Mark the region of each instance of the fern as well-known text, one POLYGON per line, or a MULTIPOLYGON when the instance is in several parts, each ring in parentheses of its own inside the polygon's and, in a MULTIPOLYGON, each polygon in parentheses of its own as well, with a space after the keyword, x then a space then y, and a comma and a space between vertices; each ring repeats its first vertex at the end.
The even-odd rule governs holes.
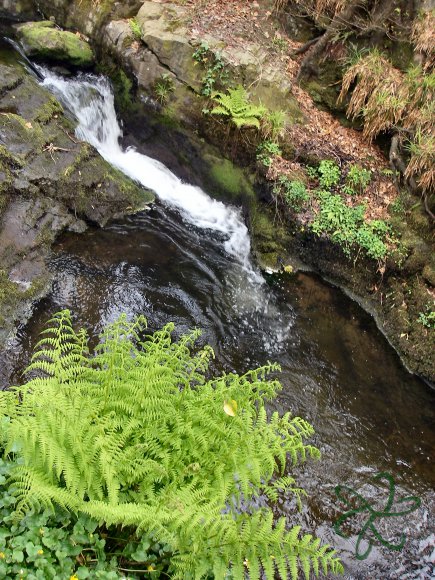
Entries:
POLYGON ((219 579, 231 572, 233 579, 244 579, 247 569, 252 580, 264 572, 267 578, 296 578, 299 567, 307 575, 312 568, 340 572, 342 567, 333 550, 308 536, 300 536, 298 526, 288 531, 284 518, 274 522, 271 509, 240 508, 264 494, 273 502, 285 490, 294 492, 298 498, 304 493, 287 473, 290 466, 320 454, 317 449, 305 443, 305 439, 313 434, 313 428, 304 420, 274 413, 268 418, 264 403, 275 396, 281 385, 267 376, 279 366, 269 364, 241 375, 231 373, 212 379, 206 378, 213 351, 207 346, 193 355, 192 350, 200 332, 194 331, 173 342, 173 323, 143 339, 146 321, 141 317, 130 323, 124 316, 105 329, 93 356, 88 353, 86 332, 74 332, 68 310, 54 316, 37 347, 28 370, 32 376, 27 383, 0 394, 0 421, 3 427, 2 439, 6 452, 20 459, 11 476, 18 502, 17 517, 28 510, 59 506, 73 512, 85 514, 108 525, 131 526, 170 546, 173 554, 170 572, 174 579, 204 578, 212 572, 219 579), (232 416, 225 411, 226 401, 236 401, 238 410, 232 416))
POLYGON ((251 127, 260 128, 260 122, 268 110, 263 106, 250 103, 245 89, 240 85, 234 89, 229 88, 227 93, 215 92, 211 98, 218 104, 210 112, 214 115, 221 115, 229 118, 232 123, 238 128, 245 127, 251 127))

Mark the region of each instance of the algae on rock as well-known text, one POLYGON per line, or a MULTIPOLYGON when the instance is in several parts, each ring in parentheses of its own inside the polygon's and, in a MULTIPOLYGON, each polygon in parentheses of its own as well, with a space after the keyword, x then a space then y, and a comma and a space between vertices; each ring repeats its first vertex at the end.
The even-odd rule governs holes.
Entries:
POLYGON ((67 63, 75 66, 88 67, 94 63, 94 56, 90 45, 78 35, 71 32, 58 29, 53 21, 44 21, 40 22, 30 22, 17 26, 17 34, 27 54, 32 57, 36 57, 62 63, 67 63))

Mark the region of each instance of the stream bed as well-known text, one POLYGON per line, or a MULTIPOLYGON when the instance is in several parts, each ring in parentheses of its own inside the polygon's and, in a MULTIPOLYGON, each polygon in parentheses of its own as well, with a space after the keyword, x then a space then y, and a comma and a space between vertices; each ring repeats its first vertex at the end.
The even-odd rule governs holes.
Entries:
MULTIPOLYGON (((273 406, 282 412, 288 410, 309 420, 317 430, 313 442, 322 450, 322 459, 293 470, 298 482, 309 493, 301 515, 291 497, 281 499, 276 510, 336 546, 343 558, 348 578, 431 578, 433 573, 434 527, 435 392, 421 380, 408 373, 369 315, 340 291, 313 274, 299 273, 292 275, 264 274, 251 262, 248 232, 238 210, 211 199, 197 187, 186 185, 161 164, 131 149, 124 152, 118 144, 121 132, 114 113, 110 90, 104 80, 89 78, 68 82, 47 73, 46 85, 69 103, 79 120, 78 136, 92 143, 106 159, 138 181, 156 191, 159 200, 151 210, 127 217, 100 229, 90 227, 86 234, 63 234, 54 247, 50 265, 55 278, 50 294, 38 304, 29 323, 22 326, 3 358, 4 368, 11 369, 14 383, 22 381, 21 372, 47 319, 56 311, 69 307, 77 325, 86 327, 94 340, 105 324, 124 312, 129 316, 145 314, 150 332, 173 320, 178 335, 195 326, 203 330, 200 344, 210 343, 216 352, 215 370, 242 372, 271 360, 281 364, 280 378, 283 388, 273 406), (385 507, 388 489, 371 478, 381 471, 394 477, 396 500, 410 495, 421 499, 420 508, 402 517, 378 519, 377 531, 396 544, 404 532, 408 540, 401 551, 376 543, 367 559, 359 560, 354 556, 359 522, 354 525, 349 541, 338 536, 332 525, 346 509, 333 492, 336 485, 347 485, 361 493, 381 511, 385 507), (87 91, 78 96, 76 89, 88 83, 87 91)), ((374 538, 369 530, 364 538, 374 538)))

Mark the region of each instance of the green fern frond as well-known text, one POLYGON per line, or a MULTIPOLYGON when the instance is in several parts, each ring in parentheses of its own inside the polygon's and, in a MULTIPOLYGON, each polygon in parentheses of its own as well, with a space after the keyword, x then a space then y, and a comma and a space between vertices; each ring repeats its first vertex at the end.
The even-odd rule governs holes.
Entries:
MULTIPOLYGON (((279 382, 268 377, 279 368, 269 364, 240 376, 232 373, 209 379, 208 374, 213 352, 209 346, 192 353, 199 331, 193 331, 174 341, 172 335, 175 326, 171 324, 144 338, 145 318, 130 321, 124 316, 104 330, 93 355, 88 352, 86 332, 74 332, 70 312, 63 311, 53 317, 36 350, 28 370, 32 377, 26 384, 0 393, 0 424, 2 428, 2 442, 7 452, 12 450, 22 463, 11 473, 10 482, 18 498, 18 512, 58 505, 70 511, 83 513, 108 525, 133 526, 139 533, 143 531, 170 547, 173 554, 170 571, 173 578, 205 578, 213 571, 220 579, 231 573, 233 577, 243 579, 247 571, 252 578, 296 577, 298 569, 341 571, 334 552, 309 536, 299 537, 300 527, 288 530, 284 519, 275 522, 271 508, 245 510, 260 496, 265 494, 274 501, 284 492, 294 493, 298 499, 304 493, 287 471, 290 465, 319 455, 318 450, 305 442, 314 433, 311 425, 299 418, 273 413, 269 418, 265 405, 281 388, 279 382), (235 413, 228 414, 227 401, 237 401, 235 413)), ((245 93, 240 91, 234 96, 239 110, 242 106, 245 93)))
POLYGON ((237 128, 246 127, 251 127, 260 128, 260 122, 268 110, 260 105, 256 105, 250 102, 246 91, 240 84, 237 88, 228 89, 228 93, 216 92, 212 95, 212 99, 218 104, 211 110, 211 114, 218 115, 222 115, 228 117, 237 128))

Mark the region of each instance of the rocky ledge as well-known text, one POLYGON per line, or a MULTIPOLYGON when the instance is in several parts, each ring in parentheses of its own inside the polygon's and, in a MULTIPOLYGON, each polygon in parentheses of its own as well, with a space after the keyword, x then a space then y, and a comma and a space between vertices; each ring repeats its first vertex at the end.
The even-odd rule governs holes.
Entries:
POLYGON ((89 222, 103 226, 111 219, 146 207, 154 198, 152 193, 141 188, 107 164, 90 145, 78 141, 74 136, 74 122, 66 116, 60 103, 33 78, 21 64, 10 61, 0 66, 0 345, 10 336, 17 321, 23 322, 30 313, 32 302, 45 293, 50 283, 47 261, 51 244, 62 230, 83 231, 89 222))

